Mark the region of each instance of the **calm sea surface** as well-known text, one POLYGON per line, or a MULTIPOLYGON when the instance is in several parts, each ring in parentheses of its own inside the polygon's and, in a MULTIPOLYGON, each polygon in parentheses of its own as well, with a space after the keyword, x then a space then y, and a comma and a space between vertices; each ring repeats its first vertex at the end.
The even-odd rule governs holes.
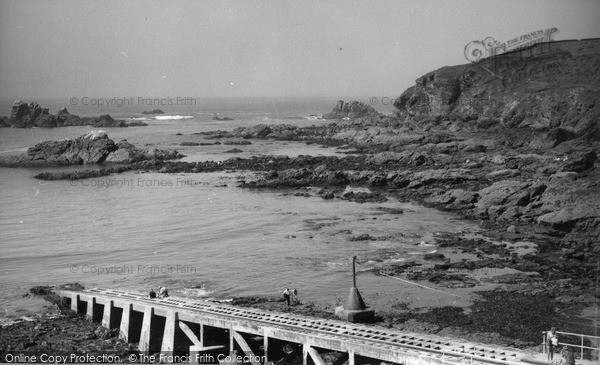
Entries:
MULTIPOLYGON (((237 188, 236 180, 252 177, 250 173, 166 174, 132 172, 95 179, 47 182, 33 179, 33 175, 49 169, 0 169, 0 275, 2 322, 39 312, 42 302, 22 296, 33 286, 77 282, 87 287, 121 288, 143 292, 164 285, 175 295, 194 297, 220 297, 250 295, 278 295, 285 287, 298 288, 301 300, 322 303, 335 303, 345 297, 351 284, 351 257, 378 257, 387 260, 414 260, 436 248, 432 244, 434 232, 466 230, 475 228, 448 215, 416 205, 391 201, 374 205, 296 196, 285 191, 256 191, 237 188), (364 233, 379 237, 393 235, 402 232, 404 237, 374 241, 349 241, 350 237, 364 233), (405 208, 405 215, 382 213, 380 207, 405 208)), ((331 110, 334 100, 199 100, 194 107, 164 109, 169 116, 183 116, 187 119, 146 120, 148 127, 105 129, 114 141, 125 139, 139 147, 174 148, 187 155, 185 161, 219 160, 256 155, 336 155, 341 153, 333 149, 287 142, 253 141, 253 145, 237 146, 245 152, 233 155, 224 152, 232 146, 180 147, 182 141, 202 141, 202 137, 192 133, 263 123, 305 126, 325 122, 309 118, 311 114, 323 114, 331 110), (234 121, 212 121, 215 112, 234 121)), ((0 129, 0 155, 22 152, 41 141, 74 138, 93 128, 87 127, 67 127, 52 129, 0 129)), ((40 105, 49 106, 52 114, 65 105, 75 115, 109 114, 121 118, 142 118, 141 111, 153 107, 69 107, 69 100, 41 100, 40 105)), ((368 299, 383 293, 402 295, 398 282, 365 272, 358 277, 358 286, 368 299)), ((11 102, 0 103, 0 114, 9 116, 11 102)), ((358 270, 368 270, 370 263, 363 263, 358 270)))

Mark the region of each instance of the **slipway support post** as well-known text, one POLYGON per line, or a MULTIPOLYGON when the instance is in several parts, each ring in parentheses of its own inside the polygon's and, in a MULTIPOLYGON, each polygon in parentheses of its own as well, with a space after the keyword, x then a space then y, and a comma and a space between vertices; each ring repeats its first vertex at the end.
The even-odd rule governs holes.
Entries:
POLYGON ((150 343, 151 329, 152 318, 154 315, 154 307, 146 307, 144 313, 141 332, 139 344, 138 348, 140 352, 147 353, 149 350, 150 343))
MULTIPOLYGON (((203 344, 203 324, 200 324, 200 338, 197 337, 194 332, 190 329, 188 325, 183 322, 179 321, 177 322, 179 327, 193 343, 193 345, 189 347, 190 363, 193 364, 199 364, 200 352, 215 350, 224 348, 224 345, 206 346, 206 348, 203 344)), ((204 363, 204 361, 200 361, 200 363, 204 363)))
POLYGON ((169 311, 167 315, 164 329, 161 347, 161 353, 165 355, 173 355, 175 333, 176 327, 179 321, 178 318, 178 313, 175 311, 169 311))
POLYGON ((230 326, 228 330, 229 332, 229 352, 232 357, 234 356, 234 335, 233 337, 234 331, 232 326, 230 326))
POLYGON ((303 345, 305 346, 307 351, 310 355, 312 359, 315 363, 317 365, 326 365, 325 363, 318 352, 314 348, 309 345, 305 345, 307 344, 303 345))
POLYGON ((78 313, 78 309, 79 299, 80 298, 79 294, 73 294, 71 298, 71 302, 70 309, 76 313, 78 313))
POLYGON ((267 365, 268 363, 268 346, 269 338, 268 333, 269 332, 265 331, 263 339, 263 346, 264 352, 263 350, 264 360, 264 365, 267 365))
POLYGON ((131 311, 133 310, 133 304, 123 305, 123 309, 119 331, 119 338, 120 338, 126 342, 129 342, 130 320, 131 311))
POLYGON ((303 344, 302 349, 303 354, 302 359, 303 357, 303 365, 307 365, 308 363, 308 346, 307 344, 303 344))
POLYGON ((200 330, 198 340, 199 338, 200 345, 201 347, 204 346, 204 324, 202 323, 200 323, 200 330))
POLYGON ((110 329, 111 319, 112 314, 114 307, 114 303, 111 299, 108 304, 107 302, 104 306, 102 321, 101 323, 103 327, 110 329))
POLYGON ((190 329, 188 325, 184 323, 179 321, 178 324, 179 327, 193 343, 194 344, 193 346, 199 347, 203 347, 203 345, 202 340, 197 338, 193 331, 190 329))
POLYGON ((94 308, 96 303, 96 299, 97 298, 93 297, 87 302, 86 317, 86 319, 92 320, 93 322, 94 314, 94 308))
POLYGON ((235 340, 239 345, 243 351, 251 360, 252 365, 262 365, 258 362, 254 360, 256 357, 250 347, 244 339, 240 334, 233 330, 232 329, 233 336, 235 340))

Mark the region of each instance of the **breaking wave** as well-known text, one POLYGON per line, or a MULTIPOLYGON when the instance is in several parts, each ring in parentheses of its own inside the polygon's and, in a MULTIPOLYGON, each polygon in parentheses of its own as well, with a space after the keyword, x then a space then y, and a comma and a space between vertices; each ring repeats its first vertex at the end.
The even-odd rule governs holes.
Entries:
POLYGON ((150 118, 144 117, 128 117, 123 119, 134 121, 143 121, 150 120, 150 118))
POLYGON ((194 116, 186 115, 161 115, 159 116, 155 116, 154 119, 159 120, 176 120, 189 119, 194 118, 194 116))

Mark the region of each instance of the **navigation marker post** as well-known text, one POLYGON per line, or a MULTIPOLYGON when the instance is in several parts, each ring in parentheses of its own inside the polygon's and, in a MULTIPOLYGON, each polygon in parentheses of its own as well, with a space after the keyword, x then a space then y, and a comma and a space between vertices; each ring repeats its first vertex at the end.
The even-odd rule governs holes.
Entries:
POLYGON ((350 291, 348 298, 345 305, 337 307, 335 311, 336 316, 343 320, 345 320, 354 323, 366 323, 374 321, 374 311, 366 306, 356 286, 356 274, 355 267, 356 255, 352 259, 352 264, 353 286, 350 291))

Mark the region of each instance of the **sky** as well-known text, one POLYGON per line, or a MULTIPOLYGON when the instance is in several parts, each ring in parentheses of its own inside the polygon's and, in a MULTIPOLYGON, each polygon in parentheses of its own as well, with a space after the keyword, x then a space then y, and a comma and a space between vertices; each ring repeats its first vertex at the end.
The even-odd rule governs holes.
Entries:
POLYGON ((1 0, 0 5, 0 99, 24 99, 58 97, 290 97, 322 96, 331 97, 362 96, 396 97, 413 84, 415 79, 442 66, 466 63, 463 52, 467 43, 490 36, 501 42, 541 29, 556 27, 555 40, 579 39, 600 37, 600 0, 428 0, 358 1, 354 0, 304 1, 87 1, 1 0))

